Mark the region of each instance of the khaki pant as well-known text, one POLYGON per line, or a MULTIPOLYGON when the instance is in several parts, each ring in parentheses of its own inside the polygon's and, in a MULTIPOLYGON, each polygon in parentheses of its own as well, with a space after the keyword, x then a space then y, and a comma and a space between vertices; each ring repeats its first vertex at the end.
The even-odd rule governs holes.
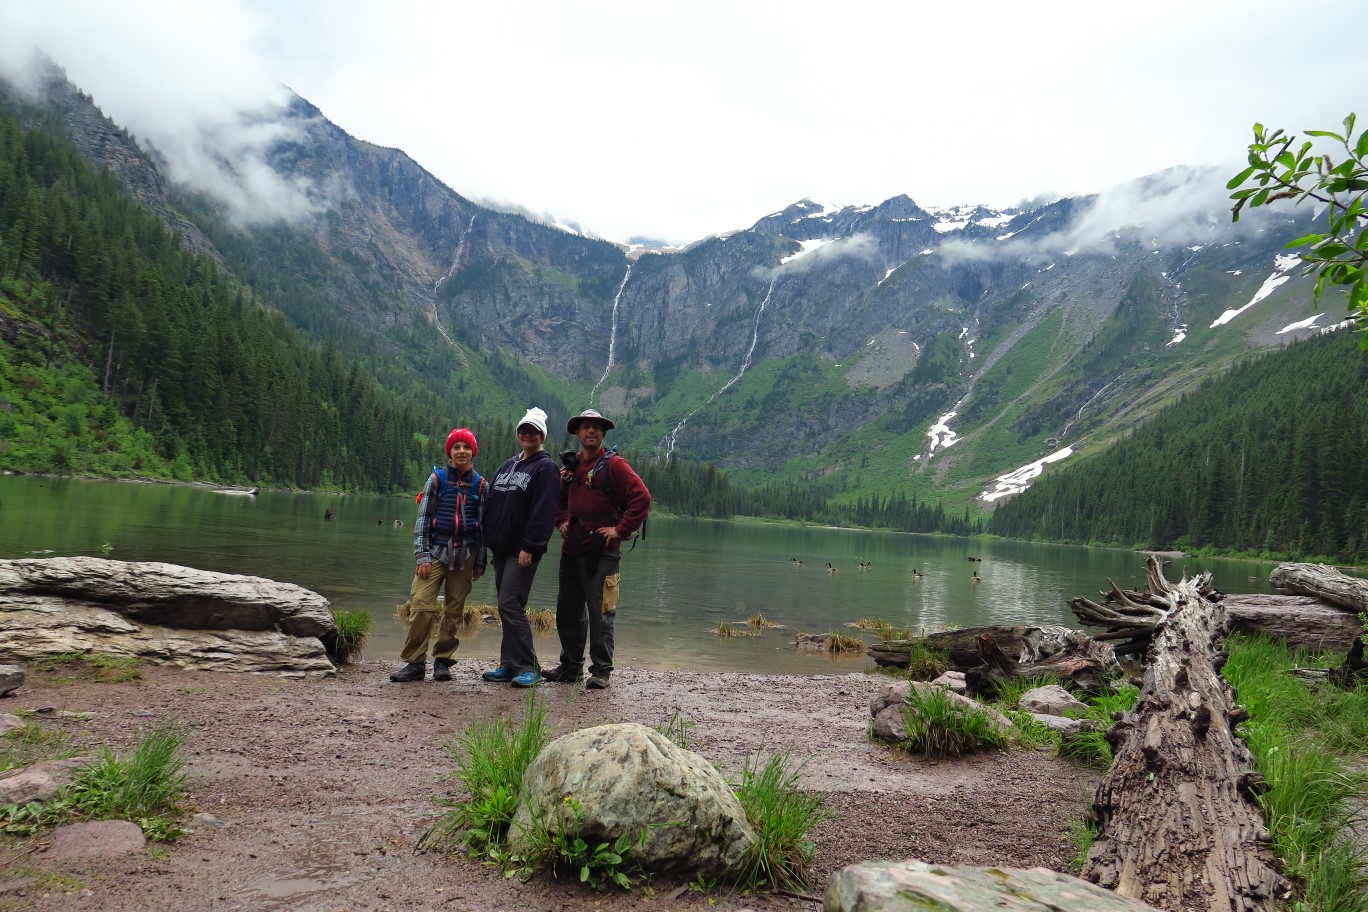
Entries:
POLYGON ((424 580, 414 574, 409 602, 410 615, 407 635, 400 659, 407 663, 426 662, 429 641, 436 630, 436 640, 432 650, 434 659, 453 659, 459 644, 458 629, 463 617, 465 600, 471 591, 475 556, 472 552, 463 566, 449 569, 442 563, 435 561, 429 565, 431 569, 428 579, 424 580), (437 604, 437 597, 445 587, 444 605, 437 604))

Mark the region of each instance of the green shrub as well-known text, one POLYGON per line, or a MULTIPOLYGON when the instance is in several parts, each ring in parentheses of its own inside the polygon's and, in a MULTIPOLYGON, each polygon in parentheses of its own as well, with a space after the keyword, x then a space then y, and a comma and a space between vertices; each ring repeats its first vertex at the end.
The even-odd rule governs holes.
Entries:
POLYGON ((823 808, 825 796, 802 790, 797 785, 800 769, 790 770, 788 753, 770 755, 762 767, 757 754, 746 761, 737 795, 758 838, 749 848, 735 875, 738 885, 745 890, 756 890, 765 885, 775 889, 802 892, 810 887, 812 860, 816 845, 808 838, 809 830, 834 816, 823 808))
POLYGON ((951 757, 984 750, 1003 749, 1009 745, 1009 734, 1000 730, 987 710, 961 703, 945 688, 935 687, 920 690, 914 687, 908 693, 904 713, 905 729, 908 737, 907 748, 910 752, 919 752, 928 757, 951 757))
POLYGON ((506 844, 508 828, 517 809, 520 788, 525 771, 546 744, 545 709, 534 691, 529 699, 527 717, 521 724, 513 724, 501 719, 486 719, 468 726, 458 745, 450 751, 458 764, 451 777, 460 781, 470 797, 446 803, 450 809, 420 840, 420 845, 439 851, 451 851, 462 847, 475 855, 501 861, 506 844))
POLYGON ((945 673, 951 667, 948 654, 927 646, 921 641, 914 641, 910 647, 908 664, 904 674, 909 680, 924 681, 931 681, 945 673))
POLYGON ((333 657, 337 664, 345 664, 361 654, 373 628, 373 619, 368 611, 360 610, 335 611, 333 615, 337 632, 334 644, 333 657))

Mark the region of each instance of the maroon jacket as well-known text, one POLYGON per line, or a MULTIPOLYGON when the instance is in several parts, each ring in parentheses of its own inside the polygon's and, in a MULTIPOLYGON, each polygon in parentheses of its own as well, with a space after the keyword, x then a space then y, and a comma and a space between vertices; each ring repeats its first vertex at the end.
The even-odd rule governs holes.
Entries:
POLYGON ((623 457, 614 455, 603 464, 603 468, 590 477, 598 465, 599 459, 580 463, 573 473, 563 469, 555 524, 559 526, 568 519, 570 523, 562 550, 566 554, 582 554, 605 547, 602 538, 590 535, 596 529, 611 525, 615 527, 620 537, 607 546, 609 550, 618 550, 622 539, 630 538, 644 525, 649 515, 651 495, 644 483, 623 457))

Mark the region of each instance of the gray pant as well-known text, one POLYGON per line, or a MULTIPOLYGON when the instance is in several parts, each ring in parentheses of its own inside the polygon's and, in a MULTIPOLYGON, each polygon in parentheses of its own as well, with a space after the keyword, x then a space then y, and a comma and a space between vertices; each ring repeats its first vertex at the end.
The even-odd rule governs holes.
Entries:
POLYGON ((531 565, 525 568, 518 565, 518 554, 510 556, 492 555, 491 559, 494 569, 498 611, 502 627, 502 638, 499 663, 513 675, 528 671, 539 671, 540 667, 535 653, 532 634, 526 611, 530 591, 541 555, 533 555, 531 565))
POLYGON ((558 579, 557 626, 562 649, 560 661, 563 666, 582 669, 586 637, 589 642, 590 674, 606 674, 613 670, 614 628, 620 553, 614 549, 573 555, 561 554, 558 579), (612 590, 605 600, 605 588, 612 590))

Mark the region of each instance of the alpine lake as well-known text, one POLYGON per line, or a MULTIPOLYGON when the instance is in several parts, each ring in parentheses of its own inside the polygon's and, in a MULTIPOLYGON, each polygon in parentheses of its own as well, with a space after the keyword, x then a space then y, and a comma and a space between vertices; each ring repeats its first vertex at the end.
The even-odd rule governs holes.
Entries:
MULTIPOLYGON (((1144 552, 843 529, 809 525, 711 521, 659 516, 650 519, 645 539, 624 547, 615 664, 652 669, 804 674, 844 673, 873 667, 862 652, 833 657, 795 648, 795 634, 840 631, 874 643, 875 634, 851 626, 865 618, 916 631, 1001 624, 1054 624, 1079 627, 1067 604, 1075 595, 1097 599, 1110 578, 1123 588, 1144 587, 1144 552), (779 626, 756 631, 746 623, 757 613, 779 626), (736 636, 718 636, 723 623, 731 623, 736 636)), ((130 561, 156 561, 293 583, 323 594, 336 610, 367 610, 375 622, 363 659, 396 662, 403 636, 393 610, 406 600, 413 571, 414 498, 290 493, 265 490, 253 496, 202 487, 0 474, 0 559, 85 555, 130 561)), ((1189 557, 1168 564, 1166 576, 1210 570, 1217 588, 1227 593, 1270 592, 1267 562, 1189 557)), ((555 608, 559 544, 555 538, 537 573, 529 608, 555 608)), ((459 657, 495 660, 501 631, 489 622, 463 630, 459 657)), ((560 650, 554 630, 536 634, 542 664, 554 664, 560 650)), ((491 607, 494 602, 492 573, 476 582, 469 601, 491 607)))

